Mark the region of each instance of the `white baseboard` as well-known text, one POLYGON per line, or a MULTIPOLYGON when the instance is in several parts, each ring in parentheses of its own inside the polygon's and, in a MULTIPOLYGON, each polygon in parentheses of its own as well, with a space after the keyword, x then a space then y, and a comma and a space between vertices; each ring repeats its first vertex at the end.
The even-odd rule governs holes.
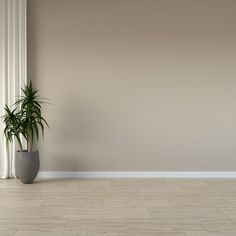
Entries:
POLYGON ((40 171, 38 175, 38 178, 236 178, 236 171, 40 171))

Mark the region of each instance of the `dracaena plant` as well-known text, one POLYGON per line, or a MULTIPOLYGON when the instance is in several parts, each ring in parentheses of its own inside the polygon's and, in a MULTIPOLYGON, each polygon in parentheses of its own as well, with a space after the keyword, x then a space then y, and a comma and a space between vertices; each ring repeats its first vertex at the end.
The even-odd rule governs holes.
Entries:
POLYGON ((15 137, 20 147, 20 151, 23 151, 22 138, 24 138, 27 142, 27 151, 32 153, 34 139, 39 140, 39 135, 40 131, 43 137, 44 133, 44 125, 48 126, 48 124, 42 115, 42 104, 44 103, 43 99, 39 97, 37 89, 33 88, 31 80, 30 83, 23 88, 22 91, 23 95, 19 99, 13 106, 13 109, 12 109, 6 105, 4 109, 5 109, 5 114, 3 117, 5 126, 4 130, 4 134, 6 138, 7 142, 12 142, 15 137))

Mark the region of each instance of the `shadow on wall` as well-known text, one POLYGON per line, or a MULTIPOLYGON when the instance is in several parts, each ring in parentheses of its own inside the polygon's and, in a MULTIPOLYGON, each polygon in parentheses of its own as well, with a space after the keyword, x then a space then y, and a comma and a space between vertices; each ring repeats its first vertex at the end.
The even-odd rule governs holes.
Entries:
MULTIPOLYGON (((79 101, 78 97, 74 97, 71 95, 70 97, 64 98, 58 103, 55 105, 56 109, 52 109, 53 114, 50 114, 50 117, 53 121, 53 132, 49 132, 49 141, 42 144, 42 148, 52 155, 50 159, 54 160, 54 164, 55 169, 70 170, 77 170, 85 168, 85 163, 83 163, 83 160, 87 160, 87 158, 93 158, 87 152, 92 142, 95 135, 95 130, 94 121, 95 117, 93 113, 95 111, 91 109, 87 101, 79 101), (49 147, 47 143, 52 144, 49 147), (47 150, 49 149, 53 151, 47 150)), ((96 113, 97 118, 98 113, 96 113)))

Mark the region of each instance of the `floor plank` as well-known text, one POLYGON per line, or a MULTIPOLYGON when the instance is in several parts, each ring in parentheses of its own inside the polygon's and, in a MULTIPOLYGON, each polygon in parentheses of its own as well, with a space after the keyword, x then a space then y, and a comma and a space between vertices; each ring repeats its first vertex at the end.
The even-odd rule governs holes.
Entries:
POLYGON ((0 236, 42 236, 55 235, 62 236, 66 235, 71 236, 156 236, 218 236, 222 235, 229 236, 236 235, 236 180, 224 179, 114 179, 64 179, 48 180, 37 180, 33 185, 23 185, 17 180, 0 180, 0 236))

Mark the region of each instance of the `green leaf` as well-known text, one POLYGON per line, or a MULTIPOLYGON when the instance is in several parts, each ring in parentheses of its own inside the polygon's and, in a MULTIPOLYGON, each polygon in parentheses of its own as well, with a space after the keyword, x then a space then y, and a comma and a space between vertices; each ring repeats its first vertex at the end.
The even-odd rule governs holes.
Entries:
POLYGON ((39 137, 39 131, 41 130, 43 137, 44 135, 44 123, 49 127, 47 122, 42 115, 42 106, 45 102, 45 99, 40 97, 38 94, 39 91, 33 87, 31 80, 29 84, 22 88, 22 96, 19 96, 19 98, 13 105, 15 109, 11 109, 6 104, 4 109, 5 111, 5 115, 1 117, 5 125, 4 130, 4 134, 6 138, 7 142, 12 142, 15 136, 20 143, 21 148, 22 146, 20 140, 20 136, 23 136, 29 143, 31 134, 33 139, 36 134, 37 141, 39 137))

